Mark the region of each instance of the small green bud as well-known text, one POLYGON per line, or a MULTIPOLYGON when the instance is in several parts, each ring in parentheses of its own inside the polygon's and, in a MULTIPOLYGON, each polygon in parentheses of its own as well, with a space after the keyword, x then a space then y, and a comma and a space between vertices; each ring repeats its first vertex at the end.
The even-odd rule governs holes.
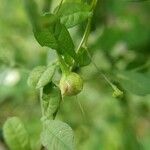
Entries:
POLYGON ((119 89, 116 87, 114 88, 113 97, 118 98, 123 96, 123 92, 119 89))
POLYGON ((82 91, 83 87, 83 79, 76 73, 72 72, 67 75, 63 75, 60 81, 60 85, 61 93, 63 96, 71 96, 76 95, 82 91))

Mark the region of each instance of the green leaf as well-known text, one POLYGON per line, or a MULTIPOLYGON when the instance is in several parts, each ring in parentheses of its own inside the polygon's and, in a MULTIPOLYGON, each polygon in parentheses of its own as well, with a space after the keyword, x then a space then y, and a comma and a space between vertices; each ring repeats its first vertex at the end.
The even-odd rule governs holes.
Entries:
POLYGON ((68 54, 75 59, 76 59, 76 54, 74 48, 74 44, 70 35, 68 31, 64 25, 60 23, 57 23, 56 27, 55 28, 55 35, 58 42, 59 48, 59 52, 63 54, 66 53, 68 54))
POLYGON ((33 33, 34 31, 34 35, 36 39, 41 46, 45 46, 49 47, 53 49, 57 49, 58 45, 57 46, 57 42, 53 34, 54 33, 52 33, 47 29, 43 29, 40 31, 34 30, 33 33))
POLYGON ((38 82, 41 76, 44 72, 46 70, 46 66, 38 66, 32 70, 29 75, 28 80, 27 82, 29 86, 36 88, 38 82))
POLYGON ((28 85, 34 88, 39 88, 43 87, 50 82, 51 82, 55 69, 56 66, 54 65, 49 65, 48 67, 44 66, 38 66, 32 70, 28 78, 28 85))
POLYGON ((117 74, 117 76, 121 84, 124 89, 135 94, 143 96, 149 94, 150 94, 150 78, 146 75, 145 74, 131 71, 123 71, 125 72, 121 72, 117 74))
POLYGON ((55 71, 56 66, 55 65, 51 65, 47 67, 47 68, 42 74, 36 86, 36 88, 40 88, 45 86, 47 83, 51 82, 53 76, 55 71))
POLYGON ((46 85, 43 89, 41 99, 42 99, 42 103, 44 111, 44 115, 43 117, 45 118, 42 118, 43 120, 48 119, 53 119, 53 118, 59 107, 61 99, 61 94, 60 89, 53 84, 54 83, 50 83, 46 85))
POLYGON ((4 137, 6 142, 11 150, 31 150, 30 144, 29 142, 29 138, 27 132, 24 127, 24 126, 20 120, 20 119, 16 117, 11 117, 13 118, 9 118, 5 123, 3 129, 4 137))
POLYGON ((58 18, 51 14, 47 14, 45 15, 40 17, 40 23, 39 21, 40 27, 40 29, 33 28, 34 35, 36 39, 41 46, 45 46, 49 47, 53 49, 57 49, 58 47, 57 39, 56 38, 54 34, 54 29, 57 23, 58 22, 59 22, 58 18))
POLYGON ((81 48, 78 52, 77 56, 78 58, 78 62, 80 67, 89 65, 91 63, 91 59, 89 58, 88 53, 86 49, 86 48, 81 47, 81 48))
POLYGON ((41 29, 40 30, 34 29, 34 35, 36 39, 41 46, 46 46, 56 50, 61 54, 65 54, 66 53, 68 54, 75 59, 76 58, 76 54, 74 48, 74 44, 70 35, 70 34, 64 25, 60 23, 60 20, 54 15, 50 14, 46 14, 46 15, 41 17, 40 21, 40 25, 41 29))
MULTIPOLYGON (((63 3, 57 14, 60 18, 61 19, 61 23, 62 23, 68 28, 70 28, 84 21, 89 17, 91 16, 90 8, 89 5, 85 4, 87 3, 70 2, 66 2, 64 3, 63 3)), ((58 8, 57 7, 55 11, 57 11, 58 8)))
POLYGON ((72 129, 67 124, 60 121, 52 120, 47 120, 44 125, 44 127, 43 131, 41 135, 41 141, 44 147, 45 147, 49 150, 73 150, 74 148, 74 138, 72 129))

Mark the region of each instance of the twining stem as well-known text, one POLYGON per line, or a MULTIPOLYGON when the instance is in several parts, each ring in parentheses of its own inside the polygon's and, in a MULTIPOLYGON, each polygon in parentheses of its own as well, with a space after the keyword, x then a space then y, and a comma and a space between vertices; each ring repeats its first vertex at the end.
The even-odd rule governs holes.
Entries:
MULTIPOLYGON (((81 47, 86 46, 90 32, 91 28, 92 15, 91 17, 89 17, 86 27, 86 28, 81 41, 77 49, 77 53, 78 53, 81 47)), ((91 11, 93 12, 97 3, 97 0, 93 0, 91 4, 91 11)))
POLYGON ((59 5, 55 13, 56 15, 58 13, 63 3, 63 0, 61 0, 59 5))
MULTIPOLYGON (((99 68, 95 63, 92 58, 92 57, 87 48, 86 49, 86 50, 88 54, 88 56, 96 69, 97 69, 100 74, 106 81, 111 87, 114 91, 114 93, 115 91, 114 96, 119 96, 123 94, 123 92, 118 89, 117 86, 112 83, 106 76, 99 68)), ((80 51, 81 47, 86 47, 87 45, 88 38, 90 33, 91 28, 91 24, 92 18, 91 16, 88 20, 85 31, 83 35, 82 39, 77 49, 77 53, 80 51)), ((91 11, 94 11, 95 8, 97 3, 97 0, 93 0, 91 4, 91 11)))
POLYGON ((44 116, 44 112, 43 101, 42 97, 43 91, 42 87, 40 90, 40 103, 41 107, 42 117, 44 116))
MULTIPOLYGON (((93 60, 91 55, 87 49, 86 49, 88 56, 90 59, 95 68, 97 69, 100 74, 106 81, 111 87, 116 93, 117 91, 116 95, 117 93, 116 97, 118 95, 119 96, 123 94, 123 92, 118 89, 118 87, 111 82, 102 71, 102 70, 99 69, 99 68, 93 60)), ((114 96, 115 96, 115 95, 114 94, 114 96)))
POLYGON ((80 43, 76 51, 78 53, 81 48, 82 47, 86 45, 89 35, 91 26, 91 22, 92 18, 90 17, 88 20, 84 34, 80 43))

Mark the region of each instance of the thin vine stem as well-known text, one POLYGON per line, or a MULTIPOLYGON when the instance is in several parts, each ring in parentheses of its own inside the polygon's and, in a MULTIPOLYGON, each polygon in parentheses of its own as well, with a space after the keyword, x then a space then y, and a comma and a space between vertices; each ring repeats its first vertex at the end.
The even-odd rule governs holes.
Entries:
POLYGON ((63 73, 64 74, 66 75, 69 74, 70 71, 64 60, 61 55, 57 52, 57 54, 60 66, 61 70, 63 73))
POLYGON ((124 94, 122 92, 122 91, 119 90, 118 87, 111 82, 102 71, 96 64, 93 60, 91 55, 87 49, 86 49, 88 56, 90 59, 95 68, 97 69, 100 74, 111 87, 112 89, 118 93, 118 95, 124 94))
POLYGON ((55 13, 56 15, 58 13, 63 3, 63 0, 61 0, 59 5, 55 13))
MULTIPOLYGON (((80 49, 82 46, 86 46, 90 32, 91 28, 92 16, 88 19, 88 20, 85 31, 83 35, 82 39, 78 47, 76 52, 78 53, 80 49)), ((93 12, 97 3, 97 0, 93 0, 91 4, 91 11, 93 12)))
MULTIPOLYGON (((97 69, 100 74, 111 87, 114 91, 116 95, 121 95, 124 93, 118 89, 116 85, 113 84, 99 68, 93 60, 92 57, 87 48, 86 49, 86 50, 88 54, 88 56, 90 59, 95 68, 97 69)), ((81 48, 81 47, 85 46, 83 47, 86 47, 90 32, 91 28, 92 17, 91 16, 88 20, 85 31, 83 35, 82 39, 77 49, 77 54, 81 48)), ((93 12, 96 6, 97 2, 97 0, 93 0, 91 4, 91 11, 93 12)))

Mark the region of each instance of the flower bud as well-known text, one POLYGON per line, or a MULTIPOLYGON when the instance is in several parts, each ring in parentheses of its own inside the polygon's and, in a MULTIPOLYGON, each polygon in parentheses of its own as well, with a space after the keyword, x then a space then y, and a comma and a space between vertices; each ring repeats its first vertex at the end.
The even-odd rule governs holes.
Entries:
POLYGON ((72 72, 67 75, 63 75, 60 81, 60 85, 61 93, 63 96, 71 96, 76 95, 82 91, 83 87, 83 79, 76 73, 72 72))

